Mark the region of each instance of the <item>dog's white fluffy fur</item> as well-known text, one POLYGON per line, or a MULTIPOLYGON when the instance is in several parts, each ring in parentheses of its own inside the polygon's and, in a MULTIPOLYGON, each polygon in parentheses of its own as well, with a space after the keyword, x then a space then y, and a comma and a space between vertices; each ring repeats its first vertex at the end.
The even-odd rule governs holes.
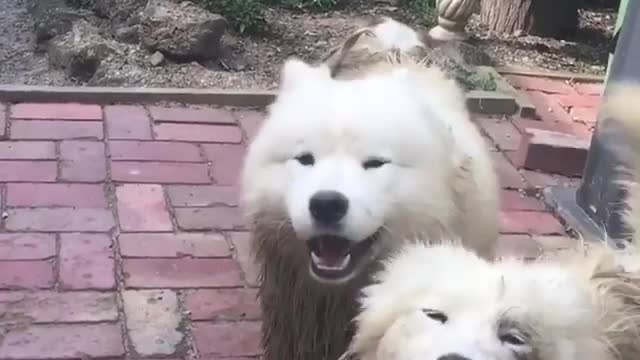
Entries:
POLYGON ((315 230, 309 210, 309 198, 319 190, 334 190, 344 194, 351 204, 343 224, 343 235, 355 242, 362 241, 382 227, 397 238, 397 234, 437 236, 449 232, 469 240, 468 246, 483 256, 492 258, 497 236, 498 184, 487 146, 475 125, 470 121, 463 92, 438 69, 418 66, 410 61, 376 64, 364 77, 346 81, 332 78, 327 66, 314 67, 298 60, 288 60, 284 66, 280 91, 259 133, 250 147, 245 162, 243 192, 244 205, 250 216, 266 209, 284 209, 299 239, 303 241, 313 235, 315 230), (390 162, 377 169, 365 170, 361 164, 369 158, 385 158, 390 162), (296 161, 296 156, 310 152, 315 158, 314 166, 303 166, 296 161))
POLYGON ((420 47, 418 34, 403 24, 387 19, 367 27, 367 38, 351 37, 356 43, 347 42, 336 49, 325 63, 313 66, 292 58, 284 64, 278 95, 245 157, 242 183, 242 203, 250 224, 252 246, 259 268, 260 285, 259 293, 263 314, 263 342, 266 359, 332 359, 343 352, 351 337, 351 319, 355 315, 357 294, 384 258, 402 245, 403 239, 420 236, 433 242, 453 235, 468 239, 463 244, 483 258, 493 258, 498 234, 499 187, 487 145, 469 115, 462 90, 438 69, 428 68, 402 55, 405 50, 420 47), (348 200, 348 208, 339 220, 327 225, 314 218, 310 209, 311 197, 322 191, 338 192, 348 200), (311 249, 318 243, 339 245, 341 262, 328 273, 320 256, 323 246, 311 249))
MULTIPOLYGON (((406 247, 387 262, 384 270, 378 274, 376 282, 363 290, 362 311, 356 318, 357 330, 349 351, 352 357, 362 360, 580 360, 640 360, 640 254, 632 245, 627 251, 615 251, 601 244, 540 259, 530 263, 514 259, 506 259, 489 262, 453 243, 428 247, 419 241, 406 247)), ((604 108, 621 121, 630 136, 631 151, 628 160, 634 183, 639 180, 640 158, 640 90, 634 87, 618 89, 604 108)), ((634 231, 632 244, 637 245, 640 217, 640 194, 636 188, 631 188, 627 221, 634 231)))

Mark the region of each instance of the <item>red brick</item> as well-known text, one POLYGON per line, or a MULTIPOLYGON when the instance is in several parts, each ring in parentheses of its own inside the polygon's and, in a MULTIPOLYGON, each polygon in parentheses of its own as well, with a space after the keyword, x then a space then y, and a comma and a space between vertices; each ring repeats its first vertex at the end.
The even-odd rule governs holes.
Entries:
POLYGON ((550 173, 557 173, 569 176, 581 174, 585 164, 590 142, 568 134, 537 129, 527 129, 519 149, 517 156, 524 168, 531 170, 537 170, 550 173))
POLYGON ((542 255, 542 250, 538 243, 528 235, 501 235, 498 240, 497 245, 497 253, 499 257, 503 257, 512 258, 512 257, 525 259, 529 260, 537 258, 542 255))
POLYGON ((109 235, 105 234, 62 234, 60 240, 60 281, 63 288, 76 290, 81 289, 114 289, 116 285, 115 280, 115 261, 113 256, 112 241, 109 235))
POLYGON ((218 124, 236 124, 235 120, 229 110, 220 108, 183 108, 173 107, 175 108, 157 107, 149 107, 150 114, 155 122, 193 123, 218 124))
POLYGON ((111 160, 129 160, 152 161, 194 162, 202 162, 203 160, 200 154, 200 150, 197 145, 188 143, 164 142, 119 141, 111 141, 110 146, 111 160))
MULTIPOLYGON (((51 288, 54 283, 53 264, 49 261, 14 261, 6 262, 0 261, 0 289, 22 289, 45 288, 51 288)), ((2 357, 0 350, 0 359, 2 357)))
POLYGON ((208 160, 212 162, 212 173, 217 185, 234 185, 238 184, 242 168, 246 148, 242 145, 218 144, 207 144, 203 146, 204 153, 208 160))
POLYGON ((257 291, 253 289, 200 289, 187 292, 185 300, 185 307, 190 315, 191 320, 259 320, 260 316, 260 312, 257 300, 257 291))
POLYGON ((242 140, 242 132, 238 126, 218 125, 181 124, 180 124, 164 123, 154 125, 154 133, 157 140, 170 140, 192 142, 230 143, 240 143, 242 140))
POLYGON ((102 120, 102 111, 100 106, 75 103, 60 103, 56 104, 50 103, 20 103, 11 107, 11 117, 14 119, 32 119, 51 120, 55 119, 64 120, 102 120))
POLYGON ((239 203, 238 199, 239 195, 239 191, 237 187, 233 186, 203 185, 197 185, 193 186, 185 185, 172 185, 167 187, 169 197, 171 204, 175 207, 204 207, 221 205, 228 206, 237 206, 239 203))
POLYGON ((541 92, 533 91, 527 92, 527 94, 531 102, 536 108, 536 113, 540 119, 551 124, 558 123, 570 124, 572 122, 571 118, 565 109, 560 104, 557 96, 545 94, 541 92))
POLYGON ((265 113, 259 111, 245 110, 240 110, 233 113, 236 118, 239 122, 241 127, 245 134, 246 138, 250 141, 254 139, 258 132, 263 122, 266 117, 265 113))
POLYGON ((103 186, 96 184, 69 184, 57 183, 53 184, 29 183, 11 183, 7 185, 7 205, 15 207, 44 207, 55 206, 70 207, 93 208, 103 208, 107 206, 103 186))
POLYGON ((259 269, 251 253, 250 234, 247 232, 231 232, 229 235, 235 251, 236 258, 243 272, 245 280, 249 286, 253 286, 254 287, 258 285, 258 279, 259 269))
POLYGON ((577 107, 573 107, 570 111, 570 113, 574 121, 582 122, 582 123, 590 125, 594 125, 596 122, 598 114, 598 108, 577 107))
POLYGON ((127 257, 182 257, 186 256, 197 257, 231 257, 231 252, 230 247, 223 235, 219 234, 187 233, 181 233, 177 234, 169 233, 137 233, 133 234, 122 234, 118 237, 122 256, 127 257))
POLYGON ((569 178, 561 175, 541 173, 541 172, 525 170, 521 172, 529 185, 534 188, 546 188, 546 187, 559 185, 576 186, 579 184, 580 180, 579 178, 569 178))
POLYGON ((123 264, 126 286, 132 288, 182 288, 205 287, 234 287, 243 285, 237 263, 231 259, 179 258, 181 259, 124 259, 123 264))
POLYGON ((246 225, 240 208, 236 207, 220 207, 200 208, 176 208, 174 212, 178 225, 181 229, 190 231, 193 230, 228 230, 243 229, 246 225))
POLYGON ((585 95, 602 95, 604 89, 604 85, 601 83, 575 83, 573 86, 576 90, 579 93, 585 95))
POLYGON ((8 331, 3 341, 0 345, 0 358, 7 359, 70 359, 108 357, 120 357, 124 355, 121 329, 118 323, 105 323, 103 324, 61 324, 26 326, 19 326, 8 331))
POLYGON ((73 232, 77 231, 98 232, 106 232, 111 230, 115 226, 113 217, 109 209, 85 209, 63 208, 19 208, 7 210, 8 217, 5 221, 6 228, 11 231, 32 231, 55 232, 73 232))
POLYGON ((91 141, 63 141, 60 146, 61 158, 61 180, 85 182, 100 182, 106 180, 106 160, 104 143, 91 141))
POLYGON ((12 142, 0 142, 0 159, 18 160, 22 159, 26 160, 30 159, 43 160, 56 160, 55 145, 53 142, 48 142, 44 141, 40 142, 36 141, 14 141, 12 142))
POLYGON ((507 119, 482 117, 476 120, 487 134, 498 146, 500 150, 516 150, 520 142, 521 136, 517 128, 507 119))
POLYGON ((260 345, 261 328, 259 322, 242 322, 216 323, 200 322, 193 324, 193 333, 197 349, 201 355, 206 356, 233 357, 242 356, 259 356, 262 352, 260 345))
POLYGON ((20 233, 4 233, 0 235, 0 260, 39 260, 51 258, 56 255, 56 240, 54 234, 20 233))
POLYGON ((52 182, 56 180, 57 172, 57 164, 53 161, 0 161, 0 182, 24 181, 43 182, 52 182))
POLYGON ((541 200, 534 197, 528 196, 517 191, 503 190, 501 193, 501 209, 504 211, 518 210, 539 211, 545 211, 545 205, 541 200))
POLYGON ((84 292, 80 291, 68 292, 41 291, 37 292, 18 291, 14 292, 0 292, 0 313, 7 314, 20 314, 29 318, 35 323, 68 322, 66 323, 83 322, 115 321, 118 317, 118 313, 115 293, 95 292, 84 292))
POLYGON ((164 197, 162 187, 158 185, 132 185, 120 185, 116 190, 118 214, 120 222, 120 226, 123 231, 171 231, 173 228, 170 217, 164 197))
POLYGON ((492 152, 491 155, 493 159, 497 172, 499 176, 500 186, 507 188, 517 189, 525 187, 525 183, 523 178, 513 165, 509 162, 501 152, 492 152))
POLYGON ((48 140, 81 139, 92 139, 103 140, 103 130, 101 122, 67 121, 52 121, 30 120, 13 120, 11 123, 11 139, 43 139, 48 140))
POLYGON ((111 163, 112 178, 114 181, 144 183, 163 183, 186 184, 208 184, 212 182, 209 176, 208 168, 207 164, 202 163, 177 163, 145 162, 115 161, 111 163))
POLYGON ((533 234, 543 235, 552 234, 564 234, 564 228, 550 213, 544 212, 522 211, 508 211, 504 212, 501 212, 501 232, 506 233, 533 234))
POLYGON ((572 123, 556 122, 551 122, 535 120, 520 118, 516 118, 512 120, 512 124, 521 132, 519 133, 524 133, 526 129, 530 128, 569 133, 569 134, 573 133, 572 123))
POLYGON ((600 105, 601 97, 599 96, 594 96, 582 95, 575 93, 577 94, 565 95, 554 95, 553 98, 564 108, 578 107, 595 108, 600 105))
POLYGON ((506 75, 508 82, 518 89, 530 91, 539 91, 551 94, 573 94, 575 91, 572 87, 561 80, 554 80, 546 78, 526 76, 516 75, 506 75))
POLYGON ((151 127, 150 120, 144 108, 140 106, 115 105, 105 107, 105 119, 107 127, 107 131, 109 139, 130 139, 147 140, 151 139, 151 127))

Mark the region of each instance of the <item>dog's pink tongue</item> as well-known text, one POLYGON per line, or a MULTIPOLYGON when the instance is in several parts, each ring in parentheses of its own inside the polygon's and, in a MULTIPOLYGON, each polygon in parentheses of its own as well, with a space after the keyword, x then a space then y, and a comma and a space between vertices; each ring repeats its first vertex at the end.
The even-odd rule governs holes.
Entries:
POLYGON ((332 245, 324 242, 319 243, 319 251, 317 255, 322 261, 326 265, 332 266, 340 264, 346 255, 346 250, 336 246, 330 246, 332 245))

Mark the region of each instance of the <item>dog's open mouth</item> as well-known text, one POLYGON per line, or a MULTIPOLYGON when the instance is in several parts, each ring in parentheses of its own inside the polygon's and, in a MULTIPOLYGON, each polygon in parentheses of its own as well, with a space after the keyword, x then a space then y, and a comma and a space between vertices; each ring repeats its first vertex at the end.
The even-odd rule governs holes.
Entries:
POLYGON ((352 274, 356 267, 369 252, 378 238, 377 233, 360 242, 355 242, 340 236, 332 235, 320 235, 312 237, 308 242, 311 261, 311 270, 315 276, 326 280, 333 281, 345 278, 352 274))

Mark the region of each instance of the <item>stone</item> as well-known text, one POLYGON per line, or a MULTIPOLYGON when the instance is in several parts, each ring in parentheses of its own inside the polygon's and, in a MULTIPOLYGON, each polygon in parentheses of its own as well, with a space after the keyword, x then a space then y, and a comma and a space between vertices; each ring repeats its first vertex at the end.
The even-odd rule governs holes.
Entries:
POLYGON ((163 355, 170 355, 175 353, 178 345, 183 341, 184 337, 179 328, 182 321, 181 313, 179 309, 178 298, 175 292, 168 290, 144 290, 142 291, 127 291, 123 292, 123 298, 127 329, 134 348, 137 353, 144 356, 163 355))
POLYGON ((167 0, 149 0, 141 15, 141 23, 143 27, 142 44, 151 51, 159 51, 169 58, 187 62, 196 60, 213 59, 218 58, 221 53, 221 39, 228 25, 227 21, 221 16, 203 9, 188 1, 178 2, 167 0))
POLYGON ((49 60, 51 67, 64 69, 68 77, 81 80, 89 80, 97 71, 102 62, 117 52, 117 43, 107 40, 100 35, 97 28, 82 19, 73 24, 72 30, 65 35, 54 38, 50 43, 48 47, 49 60))
POLYGON ((30 0, 28 8, 34 22, 34 30, 36 42, 39 44, 47 41, 59 35, 63 35, 72 30, 74 21, 87 18, 92 15, 90 11, 72 8, 67 5, 65 0, 30 0))
POLYGON ((161 52, 157 51, 152 55, 150 56, 149 61, 152 66, 157 67, 155 66, 160 66, 164 61, 165 60, 164 56, 161 52))
POLYGON ((129 26, 119 28, 114 31, 114 35, 117 40, 124 43, 133 44, 137 44, 140 42, 142 29, 140 25, 135 25, 129 26))
POLYGON ((573 135, 564 133, 537 129, 526 129, 517 156, 518 162, 522 164, 524 168, 531 170, 537 170, 550 173, 555 173, 568 176, 578 176, 582 174, 586 160, 590 144, 589 140, 579 138, 573 135))
POLYGON ((129 20, 136 17, 138 13, 142 10, 147 2, 147 0, 93 0, 93 11, 99 16, 110 19, 114 23, 125 23, 129 20))
MULTIPOLYGON (((427 65, 436 66, 442 69, 459 82, 462 86, 468 90, 496 90, 489 88, 478 88, 481 79, 477 77, 481 74, 476 74, 475 66, 491 66, 493 61, 479 48, 472 44, 456 41, 442 43, 425 51, 423 62, 427 65)), ((488 86, 491 81, 487 81, 488 86)))

